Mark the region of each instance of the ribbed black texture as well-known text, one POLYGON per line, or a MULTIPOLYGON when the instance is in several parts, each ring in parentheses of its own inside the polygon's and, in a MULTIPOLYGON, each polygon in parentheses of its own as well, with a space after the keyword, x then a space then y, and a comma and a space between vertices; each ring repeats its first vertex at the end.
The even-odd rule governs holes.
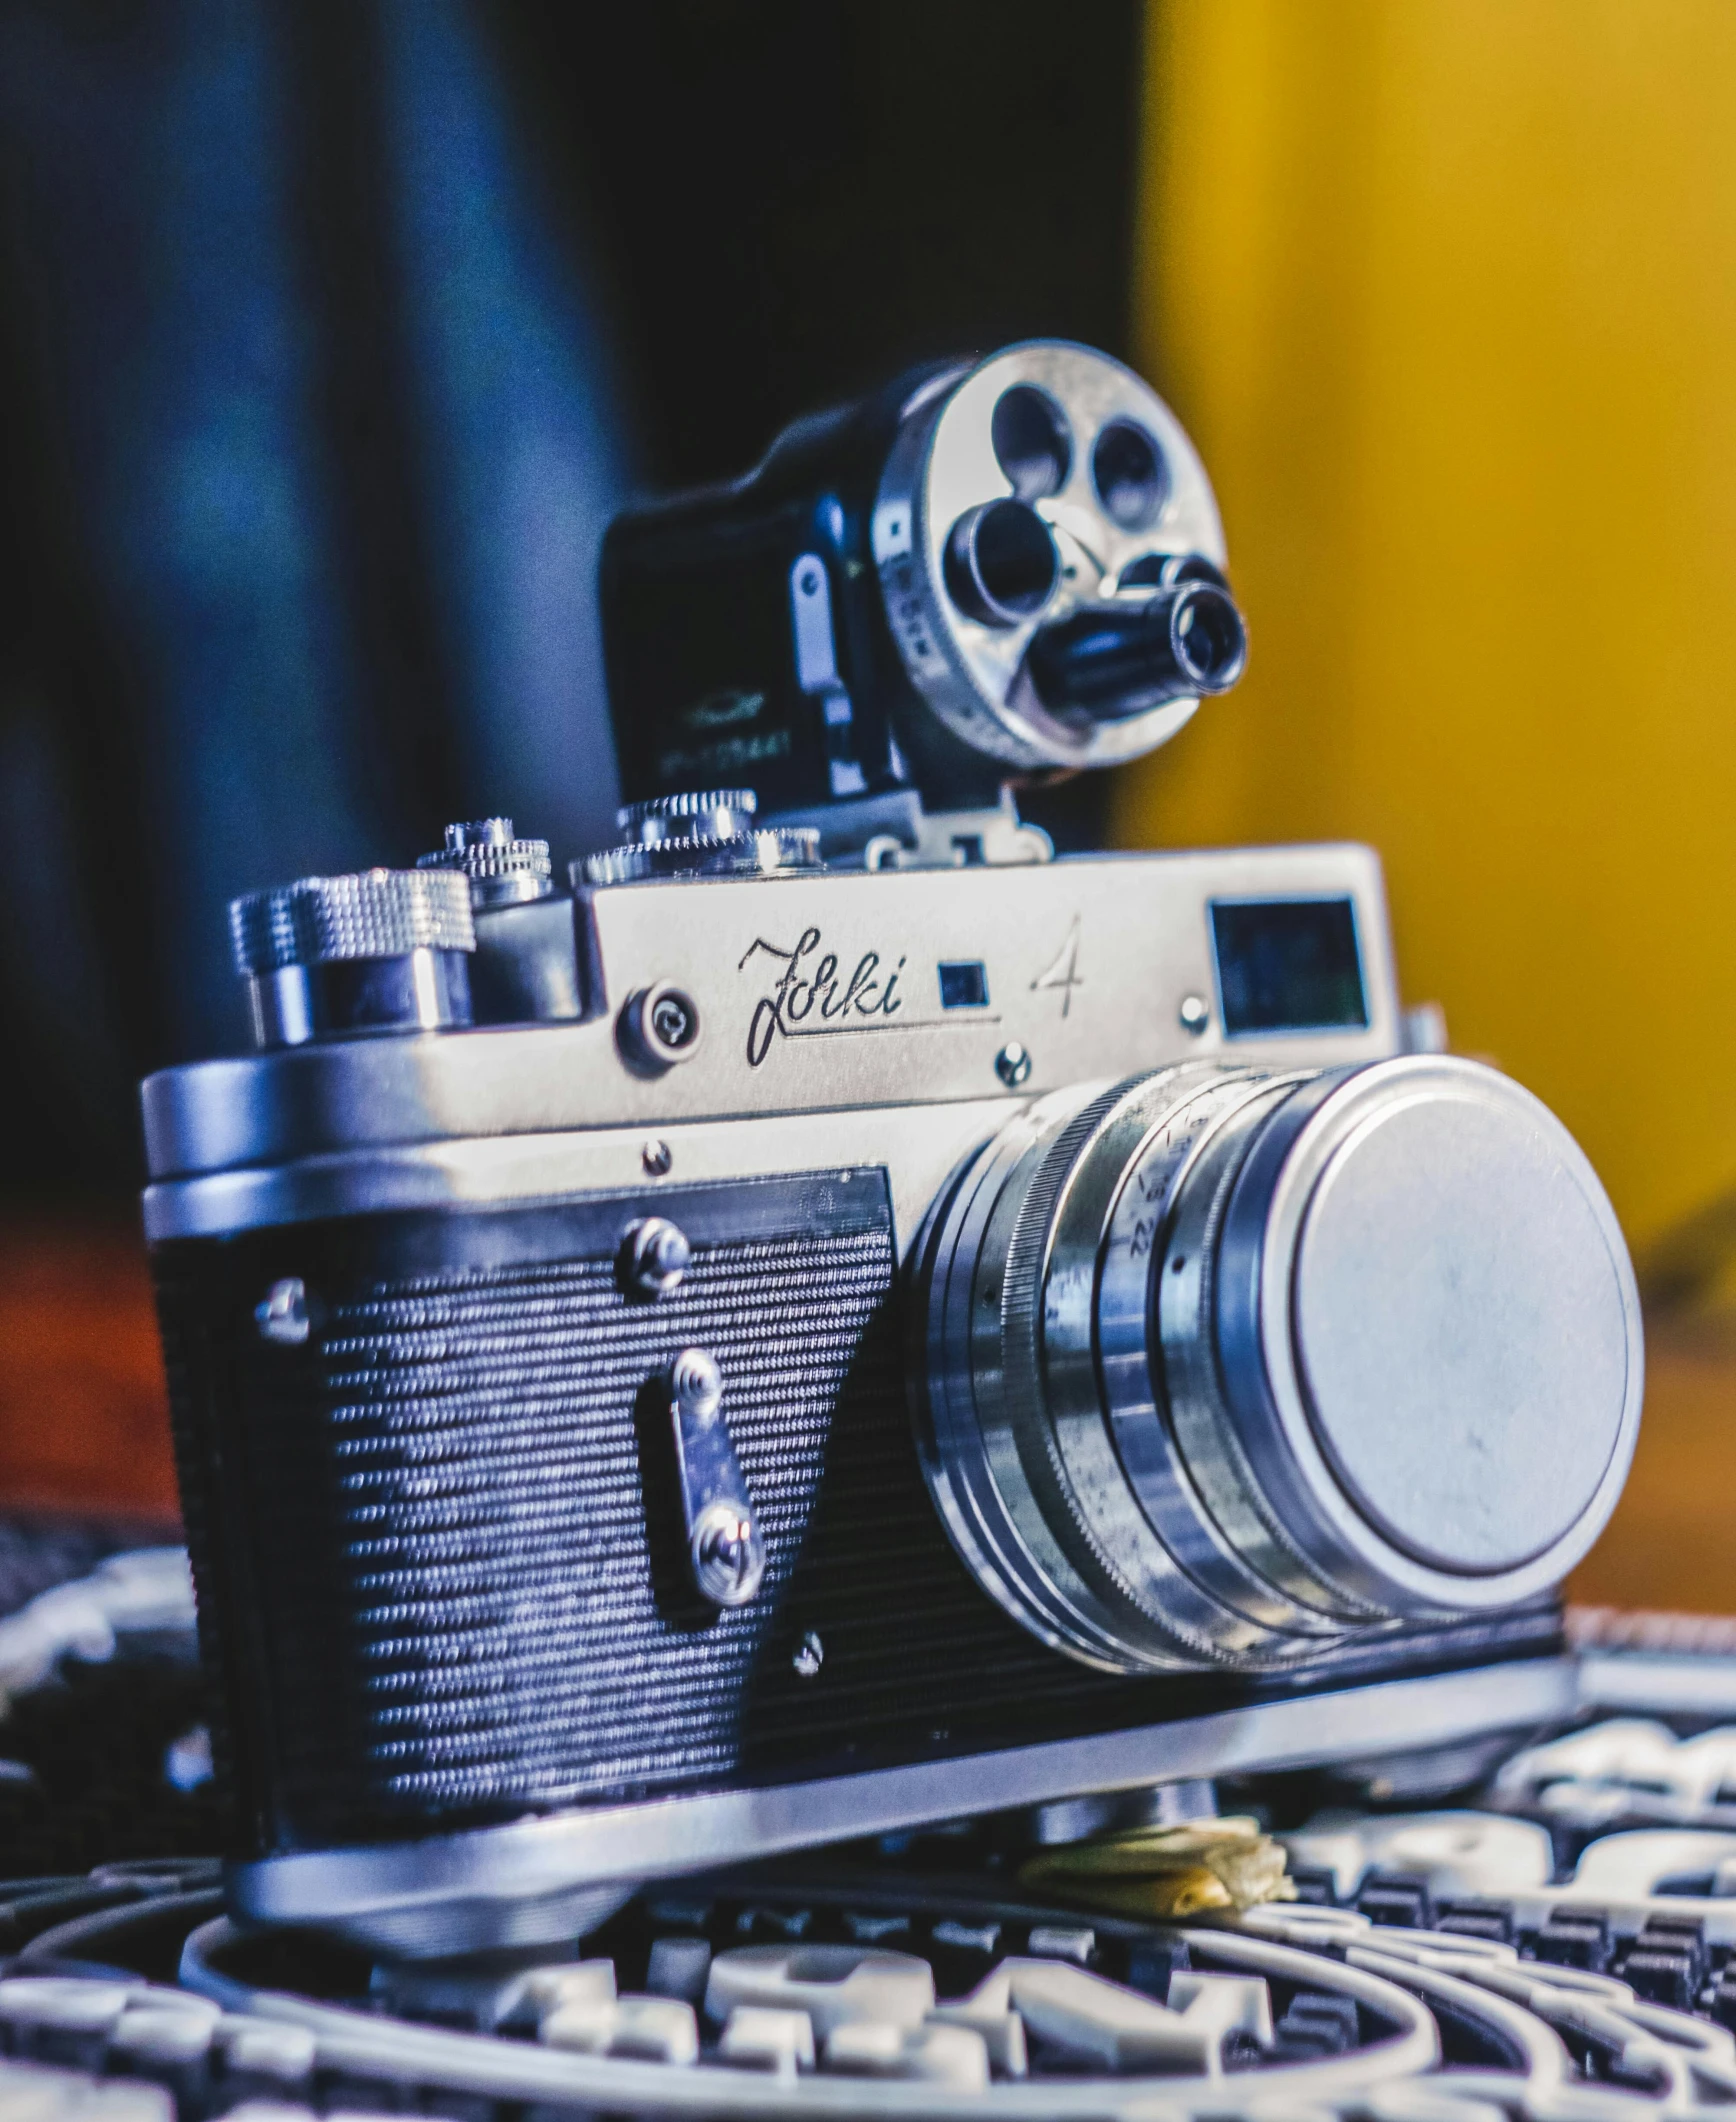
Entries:
MULTIPOLYGON (((343 1570, 354 1600, 353 1653, 373 1762, 391 1799, 441 1807, 573 1794, 594 1783, 690 1781, 731 1766, 737 1746, 738 1699, 806 1527, 833 1404, 889 1276, 885 1234, 871 1231, 823 1241, 796 1236, 702 1249, 684 1289, 657 1307, 624 1304, 608 1262, 585 1261, 453 1277, 446 1285, 387 1290, 334 1313, 321 1351, 343 1570), (702 1341, 727 1378, 725 1413, 768 1547, 767 1583, 757 1604, 688 1629, 658 1607, 646 1518, 646 1492, 665 1488, 652 1461, 669 1446, 666 1398, 633 1415, 647 1379, 687 1340, 702 1341)), ((285 1412, 267 1478, 293 1484, 300 1443, 285 1412)))
MULTIPOLYGON (((894 1265, 884 1180, 876 1172, 666 1191, 647 1201, 374 1218, 161 1251, 159 1289, 206 1660, 223 1701, 215 1724, 220 1768, 235 1789, 250 1853, 454 1827, 578 1801, 844 1770, 1191 1714, 1306 1681, 1109 1680, 1039 1645, 981 1593, 952 1552, 919 1475, 890 1300, 894 1265), (750 1607, 718 1615, 687 1586, 664 1367, 689 1342, 710 1350, 726 1378, 725 1414, 767 1545, 766 1583, 750 1607), (624 1297, 614 1274, 620 1232, 649 1206, 682 1222, 695 1248, 682 1288, 652 1305, 624 1297), (251 1310, 275 1278, 295 1273, 313 1293, 316 1332, 300 1350, 263 1343, 251 1310), (800 1678, 791 1655, 809 1629, 825 1646, 821 1673, 800 1678)), ((1465 1638, 1384 1645, 1319 1664, 1314 1680, 1405 1663, 1458 1662, 1501 1637, 1485 1625, 1465 1638)), ((1554 1622, 1534 1615, 1509 1647, 1535 1642, 1554 1622)))
MULTIPOLYGON (((264 1258, 208 1311, 195 1281, 161 1277, 186 1486, 212 1660, 255 1712, 242 1751, 255 1772, 269 1759, 276 1836, 359 1832, 383 1815, 489 1814, 557 1803, 596 1789, 647 1788, 716 1778, 738 1762, 748 1686, 806 1534, 839 1401, 871 1429, 906 1427, 891 1352, 864 1353, 894 1268, 883 1182, 838 1204, 805 1184, 736 1190, 754 1235, 698 1243, 684 1286, 655 1304, 627 1300, 616 1281, 614 1230, 583 1213, 567 1232, 584 1256, 445 1266, 434 1272, 378 1278, 317 1231, 289 1248, 315 1297, 317 1331, 306 1350, 274 1348, 249 1331, 248 1307, 284 1263, 264 1258), (718 1616, 685 1587, 664 1367, 690 1341, 710 1350, 726 1377, 725 1414, 768 1547, 765 1588, 751 1607, 718 1616), (201 1343, 208 1382, 227 1368, 241 1405, 199 1391, 189 1372, 189 1340, 201 1343)), ((482 1218, 451 1217, 448 1252, 501 1250, 466 1244, 482 1218)), ((532 1250, 563 1236, 558 1210, 528 1237, 532 1250)), ((711 1222, 729 1220, 712 1189, 705 1205, 711 1222)))

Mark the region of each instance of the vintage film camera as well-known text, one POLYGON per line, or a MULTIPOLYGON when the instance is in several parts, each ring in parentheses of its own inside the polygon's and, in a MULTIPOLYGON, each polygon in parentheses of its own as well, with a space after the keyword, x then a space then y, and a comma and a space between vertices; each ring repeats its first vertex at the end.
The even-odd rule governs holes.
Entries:
POLYGON ((1209 487, 1173 417, 1135 377, 1085 349, 1034 345, 796 433, 741 487, 621 523, 605 560, 606 619, 631 835, 555 891, 547 848, 498 820, 458 827, 417 870, 300 881, 231 909, 258 1051, 166 1071, 146 1083, 147 1207, 220 1765, 237 1805, 230 1906, 252 1922, 318 1925, 380 1952, 445 1955, 573 1935, 646 1880, 820 1842, 1259 1766, 1352 1757, 1547 1721, 1575 1706, 1553 1589, 1608 1519, 1633 1450, 1643 1377, 1638 1300, 1619 1229, 1587 1160, 1542 1105, 1488 1067, 1406 1047, 1376 858, 1350 845, 1046 859, 1000 791, 1005 774, 1130 756, 1174 732, 1244 654, 1209 487), (654 785, 726 764, 754 769, 764 797, 654 785))

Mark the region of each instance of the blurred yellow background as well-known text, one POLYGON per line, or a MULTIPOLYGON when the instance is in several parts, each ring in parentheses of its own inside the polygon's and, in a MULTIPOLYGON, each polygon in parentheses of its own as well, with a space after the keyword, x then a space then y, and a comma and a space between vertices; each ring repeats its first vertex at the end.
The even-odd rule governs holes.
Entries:
MULTIPOLYGON (((1119 786, 1115 837, 1131 846, 1352 835, 1384 854, 1406 997, 1444 1002, 1454 1047, 1494 1057, 1561 1113, 1602 1172, 1644 1270, 1672 1254, 1736 1255, 1736 254, 1736 6, 1729 0, 1154 0, 1149 22, 1137 300, 1138 360, 1191 428, 1216 483, 1252 646, 1248 681, 1119 786)), ((1736 1311, 1675 1308, 1651 1316, 1647 1420, 1627 1497, 1572 1590, 1579 1599, 1736 1611, 1736 1311)))
POLYGON ((1558 1110, 1597 1163, 1638 1252, 1736 1182, 1736 40, 1732 0, 1156 0, 1148 34, 1146 151, 1137 271, 1138 360, 1192 430, 1216 483, 1252 648, 1248 681, 1121 785, 1116 837, 1138 845, 1353 835, 1384 854, 1406 996, 1444 1002, 1455 1048, 1492 1056, 1558 1110))

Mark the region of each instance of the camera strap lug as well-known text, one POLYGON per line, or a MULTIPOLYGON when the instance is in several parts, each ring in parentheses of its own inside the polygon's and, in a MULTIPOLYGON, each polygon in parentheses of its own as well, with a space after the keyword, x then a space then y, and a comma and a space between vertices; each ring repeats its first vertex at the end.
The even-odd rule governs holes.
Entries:
POLYGON ((716 1362, 702 1349, 683 1349, 670 1365, 671 1408, 691 1579, 700 1595, 721 1608, 750 1603, 760 1587, 765 1565, 764 1543, 722 1411, 722 1378, 716 1362))

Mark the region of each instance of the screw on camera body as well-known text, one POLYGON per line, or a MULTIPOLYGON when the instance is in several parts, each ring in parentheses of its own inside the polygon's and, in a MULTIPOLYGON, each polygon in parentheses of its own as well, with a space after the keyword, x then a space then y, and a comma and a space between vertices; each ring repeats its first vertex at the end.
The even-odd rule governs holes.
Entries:
POLYGON ((756 1525, 750 1513, 734 1504, 723 1502, 712 1505, 701 1518, 693 1543, 694 1574, 699 1591, 719 1606, 732 1607, 747 1603, 756 1593, 763 1575, 764 1560, 756 1525))
POLYGON ((701 1041, 701 1020, 698 1005, 686 991, 666 980, 631 994, 622 1008, 618 1022, 619 1040, 624 1058, 640 1073, 659 1074, 694 1055, 701 1041))
POLYGON ((722 1378, 716 1362, 704 1350, 689 1348, 680 1352, 671 1366, 671 1381, 679 1411, 702 1422, 708 1422, 718 1413, 722 1398, 722 1378))
POLYGON ((312 1328, 312 1315, 306 1288, 301 1278, 282 1278, 272 1284, 265 1297, 255 1308, 254 1316, 259 1336, 268 1343, 279 1346, 300 1346, 309 1340, 312 1328))
POLYGON ((695 1036, 696 1018, 689 1000, 677 991, 670 991, 658 997, 650 1007, 648 1015, 651 1028, 659 1044, 670 1051, 679 1052, 686 1048, 695 1036))
POLYGON ((1033 1063, 1029 1050, 1019 1041, 1013 1040, 1006 1043, 997 1054, 995 1061, 996 1073, 1008 1088, 1019 1088, 1028 1081, 1032 1073, 1033 1063))
POLYGON ((653 1216, 634 1220, 625 1233, 618 1258, 619 1277, 628 1294, 654 1300, 679 1288, 691 1262, 691 1246, 684 1232, 667 1218, 653 1216))

